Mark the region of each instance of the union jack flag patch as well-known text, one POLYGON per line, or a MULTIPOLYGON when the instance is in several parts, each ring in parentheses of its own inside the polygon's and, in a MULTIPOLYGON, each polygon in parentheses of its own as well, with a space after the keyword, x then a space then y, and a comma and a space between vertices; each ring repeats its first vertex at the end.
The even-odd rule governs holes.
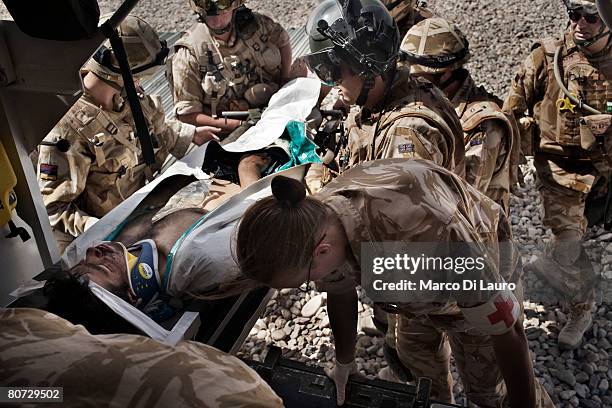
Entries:
POLYGON ((400 144, 398 145, 398 149, 399 153, 409 153, 414 152, 414 144, 412 143, 407 143, 405 144, 400 144))

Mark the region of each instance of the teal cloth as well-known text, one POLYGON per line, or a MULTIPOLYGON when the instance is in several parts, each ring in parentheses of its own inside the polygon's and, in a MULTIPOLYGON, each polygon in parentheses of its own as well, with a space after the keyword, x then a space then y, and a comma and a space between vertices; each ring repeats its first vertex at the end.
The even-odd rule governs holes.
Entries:
POLYGON ((286 130, 290 137, 290 157, 289 161, 275 170, 277 172, 302 164, 309 163, 323 163, 316 153, 317 145, 306 136, 305 123, 297 121, 290 121, 286 126, 286 130))

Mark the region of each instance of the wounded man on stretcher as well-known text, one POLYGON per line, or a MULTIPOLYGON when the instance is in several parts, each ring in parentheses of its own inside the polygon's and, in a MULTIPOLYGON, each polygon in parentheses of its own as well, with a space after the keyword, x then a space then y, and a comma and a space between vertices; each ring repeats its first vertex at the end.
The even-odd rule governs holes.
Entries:
MULTIPOLYGON (((238 221, 246 208, 259 198, 270 194, 270 176, 241 191, 236 184, 216 179, 195 180, 192 176, 174 175, 162 181, 140 201, 134 210, 103 239, 90 241, 85 234, 71 245, 83 254, 80 262, 56 272, 45 284, 44 291, 49 300, 46 310, 63 316, 73 322, 83 324, 91 331, 106 331, 96 329, 108 312, 100 299, 91 291, 91 281, 136 307, 157 322, 163 322, 174 315, 176 306, 186 299, 212 298, 232 295, 254 287, 251 282, 242 277, 231 253, 231 239, 238 221)), ((307 166, 298 166, 282 173, 301 179, 307 166)), ((67 256, 71 259, 69 246, 67 256)))
POLYGON ((303 179, 306 167, 300 163, 321 163, 315 152, 316 145, 306 137, 305 124, 319 95, 317 82, 313 88, 312 80, 301 78, 285 86, 274 95, 260 121, 237 140, 222 147, 210 143, 197 149, 176 163, 160 177, 137 192, 103 218, 67 247, 62 258, 62 267, 45 285, 44 291, 49 300, 46 310, 60 315, 75 323, 81 323, 95 332, 86 322, 106 320, 91 316, 107 310, 96 287, 102 288, 141 310, 157 322, 163 322, 174 314, 175 305, 180 307, 180 300, 234 294, 249 287, 247 280, 242 278, 231 253, 231 238, 241 214, 256 200, 270 194, 270 176, 257 181, 257 177, 281 171, 292 178, 303 179), (265 155, 254 179, 246 183, 233 177, 227 177, 228 164, 240 173, 239 157, 248 152, 260 152, 265 155))

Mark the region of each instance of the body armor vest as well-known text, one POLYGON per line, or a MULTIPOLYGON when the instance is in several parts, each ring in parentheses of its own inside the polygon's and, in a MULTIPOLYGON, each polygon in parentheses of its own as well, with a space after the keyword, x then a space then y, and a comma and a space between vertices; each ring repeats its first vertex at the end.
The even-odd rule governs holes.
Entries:
POLYGON ((246 91, 255 84, 267 84, 275 87, 280 82, 281 66, 281 54, 279 48, 271 42, 268 36, 268 30, 262 23, 257 13, 251 13, 252 19, 243 24, 236 24, 236 36, 234 45, 228 50, 223 49, 204 23, 198 23, 189 30, 188 34, 177 41, 175 45, 175 50, 181 47, 187 48, 197 59, 202 80, 202 90, 211 103, 211 113, 214 117, 223 110, 247 110, 251 107, 244 96, 246 91))
POLYGON ((580 151, 580 121, 582 117, 589 114, 577 106, 572 109, 563 109, 558 101, 566 99, 565 95, 558 85, 553 72, 554 66, 553 60, 555 51, 559 45, 563 47, 561 55, 560 68, 563 76, 563 80, 568 90, 580 100, 603 113, 606 113, 608 102, 612 102, 612 59, 606 56, 604 60, 590 60, 576 47, 571 39, 570 34, 566 34, 563 40, 548 39, 541 42, 547 59, 547 81, 543 99, 539 108, 538 122, 541 136, 540 149, 560 154, 565 146, 573 150, 577 150, 573 156, 584 156, 585 151, 580 151), (554 149, 555 142, 561 148, 554 149))

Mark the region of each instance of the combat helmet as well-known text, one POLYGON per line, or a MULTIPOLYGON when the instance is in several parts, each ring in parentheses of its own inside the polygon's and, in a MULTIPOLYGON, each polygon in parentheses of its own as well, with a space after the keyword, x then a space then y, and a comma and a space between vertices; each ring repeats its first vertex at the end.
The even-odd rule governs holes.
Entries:
POLYGON ((363 76, 366 80, 357 104, 364 104, 368 91, 373 85, 374 77, 384 74, 395 67, 399 48, 399 33, 396 23, 380 0, 325 0, 312 12, 306 26, 311 52, 305 56, 305 62, 321 81, 331 86, 337 84, 341 78, 341 65, 343 64, 356 74, 363 76))
POLYGON ((581 10, 589 14, 598 14, 598 11, 595 0, 563 0, 567 10, 581 10))
MULTIPOLYGON (((124 44, 130 68, 133 76, 147 76, 164 64, 169 51, 165 41, 161 40, 156 32, 147 22, 140 18, 129 14, 117 28, 118 34, 124 44)), ((120 67, 108 39, 97 51, 85 67, 85 71, 91 71, 101 78, 122 84, 120 67)), ((110 15, 101 18, 106 20, 110 15)))
POLYGON ((193 11, 197 13, 202 20, 208 15, 217 15, 219 11, 223 11, 229 9, 233 7, 238 7, 244 4, 246 2, 243 0, 189 0, 190 5, 193 11))
MULTIPOLYGON (((573 12, 577 11, 582 12, 593 15, 599 15, 597 5, 595 0, 563 0, 563 2, 569 15, 573 12)), ((586 40, 578 40, 574 38, 576 45, 583 47, 588 47, 590 46, 603 37, 610 34, 610 32, 606 30, 606 24, 602 23, 599 32, 591 38, 586 40)))
POLYGON ((442 18, 435 17, 424 20, 413 26, 407 33, 400 46, 401 60, 409 62, 411 73, 418 74, 422 73, 437 74, 458 69, 469 60, 469 42, 465 36, 458 27, 442 18))
POLYGON ((380 0, 387 8, 393 18, 397 21, 401 19, 410 14, 414 13, 419 4, 418 0, 380 0))

